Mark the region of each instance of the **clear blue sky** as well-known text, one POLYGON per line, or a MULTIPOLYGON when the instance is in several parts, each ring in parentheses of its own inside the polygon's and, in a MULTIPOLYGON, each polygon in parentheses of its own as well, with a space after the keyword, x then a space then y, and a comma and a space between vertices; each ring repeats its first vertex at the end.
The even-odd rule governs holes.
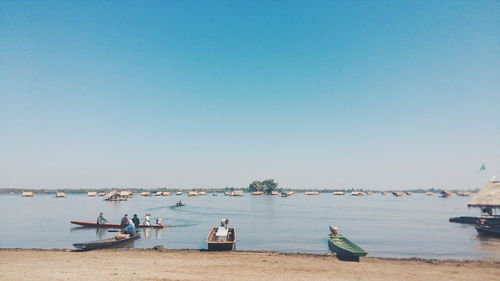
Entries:
POLYGON ((274 178, 282 187, 305 188, 391 188, 434 187, 475 188, 483 185, 486 176, 500 175, 500 1, 4 1, 0 3, 0 187, 68 188, 87 187, 210 187, 247 186, 252 180, 274 178), (485 175, 476 173, 484 161, 487 169, 485 175))

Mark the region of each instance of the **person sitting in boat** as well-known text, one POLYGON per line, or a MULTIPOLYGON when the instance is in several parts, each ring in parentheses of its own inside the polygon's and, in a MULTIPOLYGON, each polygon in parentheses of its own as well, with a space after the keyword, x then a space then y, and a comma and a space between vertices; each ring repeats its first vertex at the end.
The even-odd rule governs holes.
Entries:
POLYGON ((151 226, 151 214, 147 213, 145 216, 144 221, 144 225, 149 226, 151 226))
POLYGON ((107 220, 103 217, 103 213, 100 213, 97 219, 97 224, 105 224, 105 223, 109 221, 107 220))
POLYGON ((128 217, 128 216, 126 213, 122 219, 121 220, 121 224, 120 222, 121 227, 125 227, 129 225, 130 223, 128 217))
POLYGON ((156 220, 156 224, 159 225, 161 225, 162 219, 161 218, 157 218, 156 220))
POLYGON ((138 214, 134 214, 132 220, 133 223, 135 227, 138 227, 140 225, 140 221, 137 215, 138 214))
POLYGON ((129 224, 121 231, 123 234, 127 234, 134 235, 136 234, 136 229, 134 223, 130 223, 129 221, 129 224))

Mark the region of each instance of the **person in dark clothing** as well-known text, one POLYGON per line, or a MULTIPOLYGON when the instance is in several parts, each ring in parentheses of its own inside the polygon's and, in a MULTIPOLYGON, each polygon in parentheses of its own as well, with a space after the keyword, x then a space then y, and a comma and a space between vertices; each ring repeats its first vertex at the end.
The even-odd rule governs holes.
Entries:
POLYGON ((129 221, 128 216, 126 213, 122 219, 121 220, 121 224, 120 222, 121 227, 125 227, 129 225, 129 221))
POLYGON ((138 227, 140 225, 140 221, 137 215, 138 214, 134 214, 132 220, 133 223, 135 227, 138 227))

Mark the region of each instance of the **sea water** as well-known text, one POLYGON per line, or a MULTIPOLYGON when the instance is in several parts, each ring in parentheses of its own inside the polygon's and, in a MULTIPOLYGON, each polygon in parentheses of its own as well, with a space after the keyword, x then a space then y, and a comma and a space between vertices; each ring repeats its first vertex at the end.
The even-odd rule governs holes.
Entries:
POLYGON ((85 228, 70 224, 71 220, 94 222, 101 211, 111 223, 118 223, 124 214, 137 214, 142 221, 146 213, 152 213, 152 221, 159 218, 170 227, 165 229, 140 229, 141 238, 132 243, 129 247, 150 248, 159 244, 170 249, 206 249, 205 237, 211 228, 219 225, 221 218, 228 218, 230 226, 237 230, 237 250, 262 251, 273 251, 291 253, 328 253, 327 236, 329 232, 329 225, 338 227, 340 232, 368 252, 368 256, 404 258, 412 257, 446 259, 469 259, 484 258, 500 260, 500 239, 479 236, 473 226, 447 222, 449 218, 455 216, 479 216, 479 209, 469 209, 465 206, 470 197, 459 197, 441 198, 422 194, 400 197, 389 195, 374 194, 369 196, 334 196, 327 192, 313 197, 299 193, 290 197, 245 195, 241 197, 217 196, 208 195, 195 197, 180 196, 158 197, 141 197, 137 195, 127 201, 115 202, 104 201, 102 197, 91 198, 83 194, 67 194, 67 198, 57 198, 53 195, 36 195, 32 198, 23 198, 18 194, 0 195, 1 226, 0 231, 0 248, 72 248, 73 243, 90 241, 111 237, 116 234, 105 229, 85 228), (179 199, 187 204, 182 207, 173 207, 179 199))

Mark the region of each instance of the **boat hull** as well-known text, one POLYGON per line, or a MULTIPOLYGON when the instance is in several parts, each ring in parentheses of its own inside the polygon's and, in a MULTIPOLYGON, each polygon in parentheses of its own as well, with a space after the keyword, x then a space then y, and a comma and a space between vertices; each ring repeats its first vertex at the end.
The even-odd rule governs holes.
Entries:
MULTIPOLYGON (((122 226, 118 224, 99 224, 91 222, 73 221, 70 222, 73 224, 80 225, 80 226, 92 228, 122 228, 122 226)), ((166 225, 149 225, 151 226, 143 225, 139 225, 138 228, 157 228, 161 229, 169 227, 166 225)))
POLYGON ((217 227, 214 227, 209 233, 207 236, 206 240, 207 244, 207 247, 209 251, 228 251, 235 250, 236 244, 236 233, 234 229, 235 228, 229 228, 228 231, 229 235, 228 233, 227 241, 215 241, 214 236, 215 238, 215 234, 217 231, 217 227))
POLYGON ((460 216, 462 217, 453 217, 449 219, 449 222, 459 223, 466 224, 476 224, 478 220, 478 218, 476 217, 464 216, 460 216))
POLYGON ((366 256, 367 252, 352 242, 348 239, 339 234, 334 235, 330 233, 328 243, 329 249, 337 254, 337 256, 346 257, 357 257, 366 256))
POLYGON ((125 239, 115 239, 114 237, 106 239, 89 242, 81 243, 77 243, 73 244, 74 247, 79 249, 86 250, 105 249, 103 248, 117 247, 122 246, 129 243, 130 242, 140 238, 140 234, 135 235, 125 239))
POLYGON ((486 225, 476 225, 475 227, 479 234, 481 234, 500 238, 500 227, 493 227, 486 225))

